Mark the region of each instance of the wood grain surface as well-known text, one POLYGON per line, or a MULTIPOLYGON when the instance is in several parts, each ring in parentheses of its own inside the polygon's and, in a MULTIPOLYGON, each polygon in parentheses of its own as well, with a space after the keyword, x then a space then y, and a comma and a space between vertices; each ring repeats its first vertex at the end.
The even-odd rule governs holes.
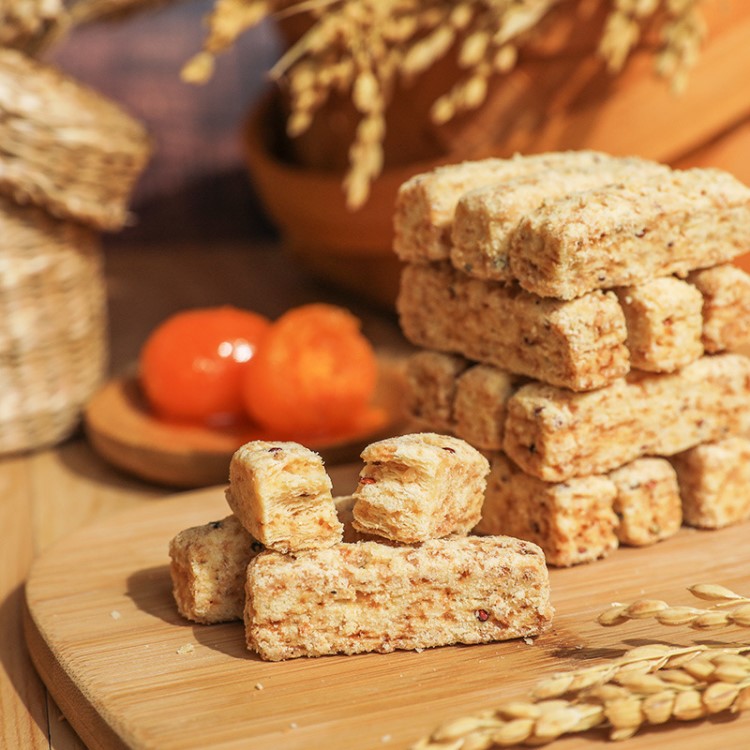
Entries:
MULTIPOLYGON (((223 516, 227 511, 221 486, 171 497, 106 519, 67 537, 35 562, 27 583, 26 638, 34 664, 69 721, 90 748, 310 748, 405 748, 445 720, 527 694, 532 684, 549 673, 593 663, 650 640, 685 645, 707 637, 687 629, 667 629, 647 620, 607 629, 595 625, 594 616, 612 600, 626 601, 648 594, 676 603, 692 603, 686 587, 700 581, 716 582, 746 593, 750 590, 750 548, 746 545, 747 525, 716 532, 682 530, 677 537, 646 549, 622 549, 603 561, 566 570, 551 570, 553 599, 557 612, 553 629, 529 645, 523 641, 382 655, 372 654, 266 663, 245 650, 241 623, 198 627, 179 618, 171 597, 167 549, 169 539, 181 529, 223 516)), ((639 734, 625 745, 632 749, 694 747, 703 749, 744 747, 750 730, 750 714, 668 726, 639 734)), ((603 733, 592 732, 555 743, 560 748, 588 748, 607 743, 603 733)), ((335 491, 346 494, 353 487, 359 465, 333 470, 335 491)), ((747 637, 738 628, 710 633, 708 639, 734 642, 747 637)))

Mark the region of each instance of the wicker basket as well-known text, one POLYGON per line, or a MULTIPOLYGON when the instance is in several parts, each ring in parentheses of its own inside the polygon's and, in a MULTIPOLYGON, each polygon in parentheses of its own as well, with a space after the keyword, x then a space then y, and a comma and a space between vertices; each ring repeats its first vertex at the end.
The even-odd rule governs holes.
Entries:
POLYGON ((149 156, 150 144, 144 128, 118 106, 51 67, 42 64, 15 50, 0 50, 0 193, 22 204, 33 203, 60 218, 81 221, 99 229, 112 230, 122 228, 128 219, 127 207, 131 191, 149 156))
POLYGON ((4 241, 0 256, 0 453, 12 453, 55 444, 71 434, 77 427, 83 405, 103 381, 107 364, 106 292, 98 232, 81 225, 55 219, 35 207, 20 207, 0 197, 0 235, 4 241))
POLYGON ((28 52, 38 52, 67 16, 61 0, 0 0, 0 47, 10 47, 28 52))

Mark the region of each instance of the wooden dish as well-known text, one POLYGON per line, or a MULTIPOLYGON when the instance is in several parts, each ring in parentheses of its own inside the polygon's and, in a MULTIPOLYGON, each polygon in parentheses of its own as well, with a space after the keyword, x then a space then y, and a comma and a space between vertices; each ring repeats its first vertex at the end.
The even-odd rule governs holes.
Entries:
MULTIPOLYGON (((148 481, 177 488, 189 489, 226 483, 231 455, 244 443, 254 439, 281 439, 281 436, 271 436, 248 424, 219 428, 200 425, 168 422, 155 417, 148 407, 135 376, 129 375, 111 380, 90 399, 84 413, 84 426, 91 445, 100 456, 116 467, 148 481)), ((356 460, 364 445, 384 437, 397 434, 404 423, 403 396, 403 363, 396 359, 388 359, 381 356, 379 360, 379 380, 372 413, 363 425, 353 428, 352 432, 332 438, 321 438, 298 441, 320 453, 326 463, 333 464, 356 460)))
MULTIPOLYGON (((404 750, 444 721, 528 695, 533 684, 555 672, 598 664, 635 646, 654 641, 684 646, 699 642, 734 642, 747 636, 735 627, 702 633, 682 627, 666 628, 650 618, 607 629, 596 624, 594 617, 612 601, 629 601, 646 596, 678 604, 696 604, 685 587, 698 582, 717 582, 743 594, 750 591, 750 554, 747 524, 711 533, 682 529, 675 537, 645 549, 619 549, 604 561, 550 571, 555 618, 552 629, 535 640, 402 652, 264 662, 246 650, 242 623, 200 626, 179 618, 172 598, 167 549, 169 540, 181 529, 225 516, 229 510, 220 487, 183 494, 119 514, 70 535, 34 563, 25 588, 27 607, 25 630, 31 658, 63 713, 90 749, 172 750, 250 748, 352 750, 404 750)), ((642 731, 622 746, 628 750, 718 750, 746 747, 750 729, 750 711, 738 715, 725 713, 703 721, 674 722, 642 731)), ((555 750, 591 750, 613 746, 602 731, 593 731, 560 740, 549 747, 555 750)), ((338 493, 352 492, 359 467, 335 467, 331 475, 338 493)))

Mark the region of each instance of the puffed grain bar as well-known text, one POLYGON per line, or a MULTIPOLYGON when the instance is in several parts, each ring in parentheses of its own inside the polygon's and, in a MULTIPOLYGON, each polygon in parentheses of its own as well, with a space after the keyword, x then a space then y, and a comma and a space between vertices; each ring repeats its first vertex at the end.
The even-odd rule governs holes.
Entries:
POLYGON ((671 458, 677 474, 682 500, 684 521, 687 525, 708 529, 722 528, 750 519, 750 441, 746 437, 737 436, 713 443, 704 443, 671 458))
POLYGON ((479 449, 489 450, 502 448, 506 401, 519 386, 520 379, 493 366, 473 363, 462 357, 429 350, 422 350, 410 356, 406 364, 407 378, 406 400, 409 413, 414 424, 426 431, 455 435, 479 449))
POLYGON ((276 661, 306 656, 421 649, 454 644, 473 644, 535 636, 549 627, 554 613, 549 598, 549 579, 542 550, 530 543, 507 537, 458 537, 428 541, 417 547, 392 546, 371 542, 344 544, 291 556, 270 552, 261 553, 248 567, 245 625, 247 646, 265 660, 276 661))
POLYGON ((547 483, 519 471, 502 452, 490 452, 491 471, 481 521, 476 528, 476 533, 501 534, 530 541, 542 548, 549 566, 568 567, 605 557, 618 547, 617 527, 618 521, 613 509, 616 493, 615 484, 605 476, 577 477, 562 483, 547 483))
POLYGON ((429 349, 459 354, 474 361, 494 365, 514 374, 523 375, 577 391, 599 388, 629 371, 629 357, 626 345, 627 332, 623 313, 614 293, 597 291, 570 302, 543 299, 512 286, 469 278, 446 263, 438 264, 408 264, 403 268, 397 304, 401 328, 406 338, 414 345, 429 349))
POLYGON ((741 269, 729 264, 723 264, 715 267, 694 272, 688 277, 688 281, 696 286, 703 296, 703 324, 702 339, 705 350, 713 353, 726 350, 733 350, 750 343, 750 275, 741 269))
POLYGON ((547 481, 564 481, 572 477, 603 473, 644 455, 670 456, 699 444, 750 431, 750 360, 740 355, 726 353, 701 357, 675 373, 661 374, 631 373, 628 377, 596 391, 578 393, 538 383, 523 386, 508 400, 503 449, 524 471, 547 481))
POLYGON ((481 450, 502 449, 507 402, 520 385, 521 379, 491 365, 476 364, 462 373, 456 380, 455 394, 453 407, 455 435, 481 450))
POLYGON ((405 405, 407 413, 416 427, 437 433, 454 434, 455 423, 453 412, 457 377, 471 364, 461 356, 426 350, 422 350, 410 355, 407 360, 405 370, 406 376, 405 405))
POLYGON ((545 175, 552 169, 572 163, 593 165, 613 158, 604 154, 588 151, 569 151, 527 156, 517 155, 507 159, 492 158, 439 167, 431 171, 414 176, 401 185, 396 199, 394 214, 394 250, 401 260, 415 262, 449 260, 451 247, 451 228, 456 204, 463 194, 473 189, 493 184, 522 175, 540 174, 545 175))
POLYGON ((244 591, 247 565, 264 547, 245 530, 236 516, 230 515, 221 520, 182 530, 169 543, 170 569, 173 595, 180 615, 191 621, 208 624, 242 619, 245 600, 244 591))
MULTIPOLYGON (((250 560, 265 548, 244 529, 236 516, 232 514, 223 519, 181 531, 169 542, 170 572, 174 597, 179 613, 188 620, 205 624, 242 620, 245 602, 246 569, 250 560)), ((338 518, 343 526, 343 542, 355 542, 373 538, 356 531, 352 525, 353 496, 334 497, 338 518)))
POLYGON ((676 473, 668 460, 661 458, 640 458, 609 473, 608 477, 614 484, 617 490, 613 508, 620 521, 615 531, 621 544, 632 546, 644 546, 653 544, 675 535, 682 525, 682 505, 676 473))
POLYGON ((703 338, 703 296, 695 286, 674 277, 663 277, 629 287, 622 287, 615 290, 624 313, 627 329, 627 346, 629 350, 631 367, 652 372, 672 372, 698 358, 704 353, 703 338))
POLYGON ((331 493, 332 484, 319 454, 295 442, 282 442, 252 441, 239 448, 231 458, 229 470, 229 486, 225 494, 230 507, 246 529, 265 546, 280 552, 289 552, 333 545, 341 541, 342 532, 331 493))
POLYGON ((632 175, 655 174, 668 174, 669 167, 635 157, 607 157, 582 151, 578 159, 573 155, 556 169, 539 170, 465 193, 456 204, 452 227, 451 261, 455 267, 474 277, 507 282, 512 280, 509 259, 510 242, 518 222, 545 202, 578 192, 618 182, 627 184, 632 175))
POLYGON ((633 178, 626 184, 608 186, 578 193, 546 203, 519 222, 510 247, 510 270, 523 288, 538 295, 571 300, 593 290, 640 283, 654 277, 675 274, 683 276, 691 271, 729 261, 750 248, 750 190, 727 172, 709 169, 674 171, 666 176, 633 178))
POLYGON ((466 534, 475 526, 480 517, 489 465, 481 453, 464 441, 451 436, 432 433, 415 433, 386 439, 368 445, 360 455, 364 462, 354 494, 353 525, 356 530, 406 544, 454 534, 466 534))

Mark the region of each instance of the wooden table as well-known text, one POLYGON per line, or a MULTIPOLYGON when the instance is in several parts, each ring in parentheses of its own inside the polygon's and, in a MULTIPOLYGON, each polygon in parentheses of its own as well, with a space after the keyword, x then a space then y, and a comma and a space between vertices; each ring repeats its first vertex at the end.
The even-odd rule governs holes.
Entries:
MULTIPOLYGON (((173 493, 172 489, 146 484, 112 469, 94 454, 81 434, 52 449, 0 459, 0 525, 5 531, 0 551, 0 748, 71 750, 84 747, 46 691, 32 665, 26 649, 21 622, 25 579, 34 559, 70 533, 95 520, 173 493)), ((148 332, 171 311, 186 307, 227 303, 249 307, 274 317, 290 306, 320 299, 350 306, 362 319, 365 331, 376 341, 390 347, 403 346, 394 317, 385 312, 368 309, 309 278, 283 255, 271 239, 223 246, 112 246, 107 249, 107 274, 110 296, 111 372, 121 372, 135 361, 140 346, 148 332)))

